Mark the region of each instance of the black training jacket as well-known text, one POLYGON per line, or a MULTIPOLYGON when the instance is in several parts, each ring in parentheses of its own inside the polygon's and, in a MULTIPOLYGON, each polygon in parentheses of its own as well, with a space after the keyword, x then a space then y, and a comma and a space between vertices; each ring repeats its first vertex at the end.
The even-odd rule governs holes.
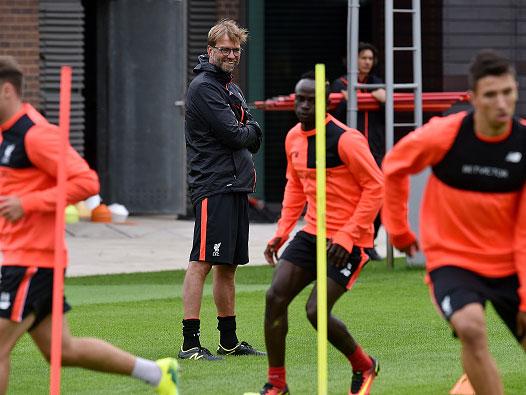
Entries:
MULTIPOLYGON (((366 135, 372 155, 379 167, 386 153, 385 142, 385 108, 384 103, 380 103, 380 111, 358 111, 357 118, 357 128, 362 134, 366 135)), ((345 124, 347 123, 347 101, 343 100, 340 103, 331 113, 338 120, 345 124)), ((346 76, 342 76, 333 82, 331 86, 331 92, 339 93, 343 90, 347 90, 348 82, 346 76)), ((384 82, 377 76, 371 73, 365 82, 368 84, 379 84, 384 82)), ((375 89, 365 89, 360 92, 370 92, 375 89)))
POLYGON ((189 85, 186 100, 185 130, 187 153, 188 181, 192 201, 194 205, 202 198, 221 193, 238 192, 254 192, 256 175, 252 154, 258 151, 261 143, 262 135, 261 129, 250 113, 240 88, 231 81, 231 74, 225 72, 208 62, 208 56, 202 54, 194 71, 197 75, 189 85))

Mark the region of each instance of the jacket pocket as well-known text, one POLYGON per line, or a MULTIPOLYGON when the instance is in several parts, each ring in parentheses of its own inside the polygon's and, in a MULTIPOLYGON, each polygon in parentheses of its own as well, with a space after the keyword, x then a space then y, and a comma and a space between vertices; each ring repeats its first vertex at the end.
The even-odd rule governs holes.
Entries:
POLYGON ((241 149, 233 152, 233 156, 234 164, 236 175, 236 181, 239 187, 248 188, 252 188, 254 175, 254 165, 251 153, 246 149, 241 149))
POLYGON ((232 165, 233 169, 233 174, 234 180, 236 180, 238 176, 238 167, 236 163, 236 159, 235 156, 236 152, 233 152, 231 156, 232 165))

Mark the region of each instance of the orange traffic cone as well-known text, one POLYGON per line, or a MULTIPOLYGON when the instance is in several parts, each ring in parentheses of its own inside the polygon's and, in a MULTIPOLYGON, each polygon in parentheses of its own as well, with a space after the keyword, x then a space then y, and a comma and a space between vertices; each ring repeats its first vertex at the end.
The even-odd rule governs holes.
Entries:
POLYGON ((93 210, 91 214, 91 222, 111 223, 112 221, 111 213, 108 208, 105 204, 101 204, 93 210))
POLYGON ((449 393, 451 395, 475 395, 475 392, 466 374, 464 373, 456 383, 449 393))

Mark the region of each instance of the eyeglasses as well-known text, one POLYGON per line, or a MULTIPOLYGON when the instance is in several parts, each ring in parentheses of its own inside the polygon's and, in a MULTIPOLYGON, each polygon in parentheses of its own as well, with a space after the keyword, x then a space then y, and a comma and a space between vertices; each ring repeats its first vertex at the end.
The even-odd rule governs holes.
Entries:
POLYGON ((231 52, 232 52, 234 56, 239 56, 241 53, 242 49, 241 48, 237 48, 219 47, 211 46, 211 47, 220 51, 223 56, 229 56, 231 52))

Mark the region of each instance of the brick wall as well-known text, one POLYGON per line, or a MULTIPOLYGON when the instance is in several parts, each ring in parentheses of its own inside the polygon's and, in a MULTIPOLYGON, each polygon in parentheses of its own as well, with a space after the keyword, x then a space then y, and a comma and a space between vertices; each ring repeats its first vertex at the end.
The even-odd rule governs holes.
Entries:
POLYGON ((0 54, 5 55, 11 55, 15 57, 21 66, 25 75, 24 96, 24 100, 30 102, 37 108, 39 104, 39 17, 38 11, 39 5, 39 0, 0 0, 0 54))

